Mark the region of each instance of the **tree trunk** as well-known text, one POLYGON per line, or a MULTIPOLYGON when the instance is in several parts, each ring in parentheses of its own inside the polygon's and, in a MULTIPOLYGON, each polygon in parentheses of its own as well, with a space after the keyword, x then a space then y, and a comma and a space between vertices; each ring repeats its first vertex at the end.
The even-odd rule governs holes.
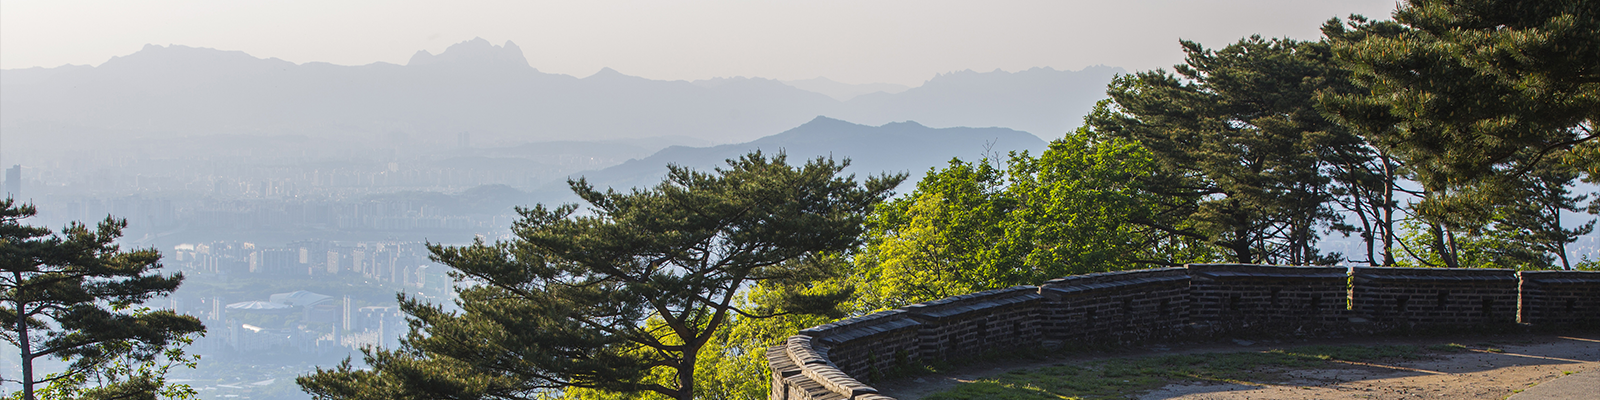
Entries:
POLYGON ((1251 249, 1253 244, 1248 238, 1247 234, 1243 229, 1235 232, 1240 236, 1226 244, 1225 247, 1232 251, 1234 255, 1234 262, 1245 264, 1253 263, 1254 259, 1251 249))
POLYGON ((1429 225, 1433 238, 1431 245, 1434 251, 1440 258, 1447 268, 1456 268, 1457 266, 1453 257, 1452 244, 1447 244, 1447 230, 1437 223, 1430 223, 1429 225))
POLYGON ((1461 268, 1459 257, 1460 252, 1454 236, 1454 230, 1447 227, 1444 231, 1448 253, 1445 254, 1447 266, 1451 268, 1461 268))
POLYGON ((1394 199, 1394 179, 1393 166, 1387 153, 1380 151, 1380 158, 1383 163, 1384 173, 1384 187, 1383 191, 1384 203, 1382 207, 1383 213, 1383 225, 1382 229, 1383 241, 1383 266, 1393 266, 1395 262, 1393 254, 1393 228, 1394 224, 1393 213, 1395 204, 1394 199))
MULTIPOLYGON (((1367 211, 1375 211, 1367 207, 1373 202, 1363 202, 1362 199, 1365 194, 1353 194, 1352 197, 1354 204, 1353 208, 1360 221, 1362 229, 1361 234, 1365 247, 1366 261, 1370 267, 1377 264, 1374 255, 1376 237, 1373 232, 1376 228, 1377 221, 1369 221, 1367 211)), ((1351 185, 1351 189, 1352 193, 1362 193, 1357 185, 1351 185)), ((1378 215, 1374 214, 1372 218, 1376 219, 1378 215)))
POLYGON ((1555 246, 1556 252, 1562 264, 1563 270, 1572 270, 1566 253, 1567 235, 1563 230, 1560 218, 1561 209, 1559 206, 1551 205, 1546 208, 1551 209, 1553 225, 1553 230, 1557 235, 1555 246))
POLYGON ((1564 242, 1558 242, 1558 254, 1561 261, 1564 270, 1572 270, 1569 260, 1566 254, 1566 247, 1564 242))
POLYGON ((23 285, 23 279, 20 272, 14 271, 13 274, 17 287, 14 294, 15 310, 17 314, 16 326, 22 366, 22 372, 23 400, 35 400, 34 394, 33 361, 34 357, 32 353, 27 323, 27 314, 24 308, 24 301, 25 297, 23 285))
POLYGON ((686 347, 682 362, 682 366, 678 369, 679 387, 677 400, 694 400, 694 395, 695 383, 694 378, 696 366, 697 353, 701 346, 694 346, 692 349, 686 347))

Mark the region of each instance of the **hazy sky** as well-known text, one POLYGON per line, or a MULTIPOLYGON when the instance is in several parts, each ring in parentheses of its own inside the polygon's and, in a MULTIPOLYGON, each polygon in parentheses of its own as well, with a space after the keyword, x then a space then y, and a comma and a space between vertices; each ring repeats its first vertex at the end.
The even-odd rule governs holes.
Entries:
POLYGON ((1181 60, 1176 40, 1183 37, 1216 47, 1251 34, 1314 40, 1321 21, 1354 13, 1387 19, 1395 0, 1291 0, 903 1, 462 1, 360 1, 296 0, 246 1, 0 0, 0 69, 102 63, 111 57, 132 53, 148 43, 240 50, 258 57, 274 57, 298 63, 321 61, 350 66, 382 61, 403 64, 418 49, 438 53, 451 44, 481 36, 498 45, 509 39, 522 47, 532 66, 546 72, 588 76, 603 67, 654 79, 695 79, 736 76, 800 79, 822 76, 848 83, 884 82, 916 85, 938 73, 967 69, 1012 71, 1041 66, 1070 70, 1100 64, 1139 70, 1168 66, 1181 60))

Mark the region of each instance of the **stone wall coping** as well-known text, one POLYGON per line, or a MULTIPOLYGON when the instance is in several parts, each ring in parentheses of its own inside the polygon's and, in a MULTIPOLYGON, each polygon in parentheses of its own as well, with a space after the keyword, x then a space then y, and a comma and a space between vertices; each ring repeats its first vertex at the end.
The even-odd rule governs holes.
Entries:
POLYGON ((1164 276, 1129 278, 1112 282, 1086 283, 1062 286, 1061 285, 1041 286, 1040 290, 1042 294, 1061 296, 1101 290, 1124 288, 1132 286, 1188 281, 1190 277, 1186 275, 1179 276, 1164 276))
POLYGON ((1534 285, 1559 285, 1566 284, 1575 285, 1592 284, 1600 281, 1600 279, 1542 279, 1540 280, 1529 280, 1525 282, 1536 284, 1534 285))
POLYGON ((802 389, 808 392, 809 400, 851 400, 843 395, 838 393, 805 375, 796 374, 782 378, 791 385, 802 389))
POLYGON ((786 352, 794 363, 803 368, 807 365, 818 364, 831 364, 831 361, 818 352, 812 344, 812 337, 800 335, 796 335, 788 338, 786 345, 786 352))
POLYGON ((813 338, 802 335, 796 335, 788 338, 786 345, 786 352, 800 369, 801 374, 833 392, 852 399, 865 394, 874 394, 878 393, 876 389, 860 382, 841 371, 825 356, 825 352, 820 352, 814 346, 813 338))
POLYGON ((1030 292, 1036 293, 1038 286, 1024 285, 1020 285, 1011 287, 984 291, 962 295, 954 296, 932 301, 909 305, 903 308, 904 310, 917 309, 924 309, 959 303, 976 299, 983 301, 1019 295, 1030 292))
POLYGON ((1358 280, 1387 280, 1396 281, 1401 280, 1420 281, 1461 282, 1488 281, 1515 281, 1519 279, 1516 270, 1506 269, 1471 268, 1410 268, 1388 267, 1352 267, 1352 276, 1358 280))
POLYGON ((1533 283, 1544 284, 1586 284, 1600 282, 1600 271, 1519 271, 1518 274, 1524 281, 1533 283))
POLYGON ((923 324, 911 318, 895 318, 867 323, 841 326, 828 332, 825 336, 816 337, 817 339, 831 345, 843 344, 858 339, 870 337, 892 331, 904 329, 914 329, 923 324))
POLYGON ((1390 275, 1419 276, 1495 276, 1499 277, 1508 276, 1514 276, 1518 271, 1511 269, 1487 268, 1438 268, 1416 267, 1367 267, 1357 266, 1351 268, 1353 275, 1390 275))
POLYGON ((1331 270, 1348 271, 1350 267, 1342 266, 1293 265, 1248 264, 1228 263, 1196 263, 1192 264, 1187 264, 1183 267, 1191 270, 1200 269, 1228 269, 1230 268, 1248 270, 1271 270, 1294 271, 1312 271, 1331 270))
POLYGON ((1186 266, 1192 276, 1201 276, 1211 278, 1236 279, 1264 278, 1269 279, 1303 279, 1310 278, 1345 279, 1349 277, 1349 267, 1319 266, 1289 266, 1267 265, 1231 264, 1190 264, 1186 266))
POLYGON ((1349 277, 1346 273, 1342 271, 1335 272, 1309 271, 1295 273, 1265 272, 1223 271, 1201 271, 1194 274, 1211 278, 1222 278, 1226 279, 1231 278, 1266 278, 1299 279, 1313 278, 1334 279, 1341 281, 1349 277))
POLYGON ((858 329, 865 326, 906 319, 905 311, 901 309, 895 309, 876 312, 862 316, 849 318, 801 330, 797 334, 815 337, 826 337, 840 331, 851 329, 858 329))
POLYGON ((1420 275, 1358 274, 1355 277, 1359 279, 1372 280, 1393 280, 1397 281, 1401 280, 1418 281, 1445 281, 1466 282, 1489 281, 1515 281, 1519 279, 1514 275, 1506 275, 1502 276, 1486 275, 1454 276, 1420 275))
POLYGON ((766 356, 769 362, 769 366, 773 372, 781 376, 792 376, 800 374, 800 369, 798 366, 788 354, 788 346, 785 344, 767 348, 766 356))
POLYGON ((1104 272, 1058 278, 1049 280, 1038 287, 1067 286, 1083 285, 1092 283, 1121 281, 1135 275, 1162 276, 1177 276, 1188 277, 1187 269, 1183 267, 1167 267, 1151 269, 1129 270, 1104 272))
POLYGON ((927 320, 931 322, 962 315, 968 313, 1016 304, 1039 300, 1044 298, 1037 293, 1037 286, 1018 286, 1010 288, 976 293, 968 297, 958 299, 954 298, 933 302, 914 304, 904 308, 908 314, 914 318, 927 320))

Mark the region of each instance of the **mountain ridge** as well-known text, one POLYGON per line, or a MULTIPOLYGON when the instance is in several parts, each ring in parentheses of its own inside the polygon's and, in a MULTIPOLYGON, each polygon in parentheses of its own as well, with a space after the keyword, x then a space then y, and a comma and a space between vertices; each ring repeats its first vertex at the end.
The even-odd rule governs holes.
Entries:
POLYGON ((409 67, 414 66, 425 66, 447 64, 476 64, 533 69, 520 47, 508 39, 503 45, 497 46, 480 37, 475 38, 464 42, 454 44, 448 47, 438 55, 432 54, 425 50, 420 50, 411 57, 405 65, 409 67))
MULTIPOLYGON (((669 163, 705 172, 726 165, 725 161, 758 150, 769 156, 784 153, 791 165, 800 164, 817 157, 852 160, 845 172, 860 178, 881 173, 909 173, 909 178, 900 188, 913 187, 926 171, 946 165, 953 158, 976 160, 988 152, 1003 154, 1012 151, 1042 152, 1047 146, 1046 142, 1029 133, 1006 128, 931 128, 914 121, 901 121, 874 126, 864 125, 825 116, 818 116, 806 123, 750 142, 699 147, 671 145, 642 159, 632 159, 615 166, 570 174, 567 179, 582 178, 597 188, 612 188, 620 190, 657 185, 664 177, 669 163)), ((568 191, 564 182, 554 182, 536 190, 538 200, 545 203, 576 202, 577 198, 568 191)))
POLYGON ((0 70, 1 127, 8 132, 7 157, 53 157, 73 151, 71 143, 114 143, 142 138, 169 138, 217 134, 288 134, 375 142, 399 133, 422 139, 424 147, 451 143, 457 134, 468 131, 481 143, 520 143, 557 140, 624 140, 637 137, 682 136, 718 143, 740 143, 758 139, 758 133, 779 131, 803 124, 819 114, 871 125, 910 120, 936 127, 977 126, 1009 127, 1049 139, 1076 126, 1076 119, 1098 100, 1111 75, 1122 70, 1108 67, 1071 71, 1037 68, 1016 72, 946 73, 899 93, 877 92, 855 96, 846 101, 768 78, 730 79, 715 83, 647 79, 604 68, 586 77, 541 72, 529 64, 521 48, 509 41, 498 45, 478 37, 449 47, 436 55, 421 50, 407 65, 380 63, 352 66, 254 57, 246 53, 175 45, 149 45, 135 53, 114 57, 101 65, 0 70))

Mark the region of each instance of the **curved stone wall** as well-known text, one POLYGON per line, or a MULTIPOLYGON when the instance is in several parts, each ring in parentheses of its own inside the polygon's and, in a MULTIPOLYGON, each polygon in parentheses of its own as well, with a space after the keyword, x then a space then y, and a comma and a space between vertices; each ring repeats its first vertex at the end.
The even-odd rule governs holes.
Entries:
POLYGON ((1223 334, 1242 331, 1314 336, 1334 332, 1368 332, 1425 326, 1470 326, 1520 323, 1539 326, 1600 325, 1600 272, 1368 267, 1299 267, 1229 264, 1194 264, 1183 267, 1100 273, 1051 280, 1039 286, 1020 286, 958 296, 811 327, 766 351, 773 379, 770 400, 892 399, 866 384, 902 368, 973 356, 988 352, 1057 347, 1064 343, 1139 342, 1179 336, 1223 334))

